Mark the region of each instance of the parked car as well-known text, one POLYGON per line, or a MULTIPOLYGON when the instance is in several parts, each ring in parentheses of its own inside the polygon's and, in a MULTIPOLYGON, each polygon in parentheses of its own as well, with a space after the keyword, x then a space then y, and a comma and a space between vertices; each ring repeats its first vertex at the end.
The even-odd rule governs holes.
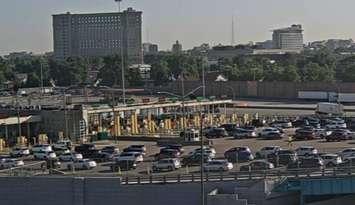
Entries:
POLYGON ((128 171, 134 169, 136 169, 137 165, 136 161, 134 160, 117 160, 119 161, 114 161, 110 166, 111 171, 114 172, 118 172, 119 170, 124 171, 128 171))
POLYGON ((327 129, 317 128, 315 130, 314 128, 316 138, 318 138, 323 139, 332 134, 332 131, 327 129))
POLYGON ((312 146, 301 146, 299 147, 295 150, 298 156, 307 156, 315 154, 318 154, 318 150, 312 146))
POLYGON ((351 157, 355 157, 355 148, 347 148, 343 150, 339 153, 339 155, 342 159, 343 160, 344 160, 351 157))
POLYGON ((249 130, 242 128, 237 128, 233 130, 230 135, 234 137, 236 139, 249 138, 253 137, 257 137, 257 135, 255 131, 249 130))
POLYGON ((261 127, 265 126, 266 122, 266 120, 260 119, 253 119, 251 123, 253 127, 254 126, 257 127, 261 127))
POLYGON ((159 153, 155 155, 155 159, 158 160, 168 158, 179 158, 181 154, 180 153, 178 150, 172 149, 168 149, 164 148, 166 149, 162 149, 161 148, 160 153, 159 153))
POLYGON ((232 135, 232 132, 236 129, 238 128, 237 124, 229 123, 227 124, 223 124, 220 126, 218 127, 220 128, 224 128, 225 130, 228 134, 228 135, 232 135))
POLYGON ((42 164, 41 167, 42 168, 46 167, 44 168, 49 169, 60 169, 61 167, 61 163, 58 158, 50 158, 52 159, 48 159, 47 158, 46 163, 42 164))
POLYGON ((119 154, 119 148, 118 148, 114 146, 106 146, 102 148, 101 151, 101 152, 115 155, 115 154, 119 154))
POLYGON ((153 163, 152 168, 153 171, 159 171, 166 170, 173 171, 173 170, 181 168, 181 164, 179 159, 175 158, 169 158, 165 159, 161 159, 158 161, 153 163))
POLYGON ((137 162, 143 162, 143 155, 139 152, 124 152, 118 155, 114 156, 114 160, 116 161, 129 160, 137 162))
POLYGON ((263 136, 262 138, 266 140, 275 140, 282 139, 284 136, 285 135, 280 132, 276 133, 278 132, 270 133, 272 132, 268 133, 264 135, 263 136))
POLYGON ((276 128, 270 127, 262 129, 260 133, 259 132, 259 137, 263 138, 265 137, 269 138, 269 137, 274 135, 275 134, 280 134, 280 130, 276 128))
POLYGON ((128 147, 123 150, 123 152, 138 152, 142 154, 143 155, 147 154, 146 153, 146 149, 145 145, 132 145, 128 147))
POLYGON ((308 158, 299 158, 295 163, 287 165, 287 169, 291 170, 294 169, 310 169, 321 170, 324 168, 324 164, 323 160, 319 157, 310 157, 308 158))
POLYGON ((13 148, 10 152, 10 156, 13 157, 21 157, 30 155, 30 150, 26 147, 17 147, 13 148))
POLYGON ((330 135, 325 137, 325 138, 327 142, 336 141, 351 140, 352 138, 350 131, 346 130, 338 129, 335 130, 334 129, 330 135))
POLYGON ((52 146, 47 144, 37 144, 39 145, 35 145, 31 148, 31 152, 33 153, 38 152, 49 152, 53 151, 52 146))
POLYGON ((97 165, 98 164, 94 161, 89 159, 79 159, 81 160, 74 161, 68 164, 67 166, 68 170, 77 169, 85 169, 87 170, 95 168, 97 165))
POLYGON ((233 169, 233 164, 229 162, 226 160, 212 160, 208 162, 203 166, 204 171, 208 172, 213 171, 228 171, 232 169, 233 169))
POLYGON ((23 160, 10 158, 4 158, 0 160, 0 169, 7 169, 17 167, 25 165, 24 164, 23 160))
POLYGON ((96 146, 93 144, 82 144, 78 146, 77 146, 74 148, 75 152, 80 153, 84 156, 82 157, 89 157, 94 153, 97 151, 96 146))
POLYGON ((332 122, 327 122, 329 123, 325 125, 325 128, 328 129, 346 129, 347 127, 346 123, 342 121, 330 121, 332 122))
POLYGON ((274 154, 281 149, 280 146, 267 146, 265 147, 264 147, 259 151, 256 153, 256 157, 259 158, 267 158, 269 155, 274 154))
POLYGON ((269 170, 274 168, 274 165, 271 163, 267 161, 261 160, 257 160, 252 162, 251 161, 248 165, 244 165, 240 167, 240 171, 254 171, 269 170))
POLYGON ((66 153, 59 156, 59 160, 62 161, 74 161, 78 160, 83 159, 83 158, 82 154, 78 153, 68 152, 70 153, 66 153))
POLYGON ((290 121, 284 120, 277 120, 275 121, 271 123, 270 122, 270 126, 275 127, 286 128, 290 128, 292 127, 292 123, 290 121))
POLYGON ((96 150, 96 152, 94 152, 90 155, 90 159, 92 159, 96 161, 97 162, 106 162, 112 160, 114 156, 114 154, 106 153, 108 152, 103 152, 100 150, 96 150))
POLYGON ((303 127, 296 130, 295 133, 294 138, 297 140, 312 140, 316 138, 316 136, 314 128, 310 126, 305 126, 307 127, 303 127))
POLYGON ((180 144, 170 144, 163 146, 167 149, 171 149, 176 150, 181 154, 185 151, 182 145, 180 144))
POLYGON ((207 132, 205 136, 208 138, 219 138, 228 137, 228 135, 227 131, 223 128, 214 128, 212 129, 208 132, 207 132))
POLYGON ((46 160, 48 159, 55 158, 57 157, 55 153, 56 152, 51 151, 47 152, 49 151, 39 151, 34 153, 33 152, 34 159, 37 160, 46 160))
MULTIPOLYGON (((183 166, 191 166, 200 165, 201 161, 201 155, 200 153, 196 153, 192 155, 189 155, 183 158, 181 162, 183 166)), ((204 163, 208 163, 207 162, 212 160, 212 159, 208 154, 204 154, 203 157, 203 158, 204 163)))
MULTIPOLYGON (((204 147, 203 148, 203 152, 204 154, 208 154, 210 156, 208 157, 215 158, 216 154, 216 150, 215 149, 211 147, 206 146, 204 147)), ((194 155, 196 153, 201 153, 201 148, 198 148, 189 153, 189 155, 194 155)))
POLYGON ((275 153, 268 156, 268 161, 272 163, 276 166, 284 165, 288 165, 288 164, 296 162, 298 159, 296 152, 292 150, 288 150, 280 149, 275 153))
POLYGON ((70 153, 70 150, 67 148, 63 147, 61 148, 53 147, 53 151, 57 154, 55 155, 61 155, 66 153, 70 153))
POLYGON ((342 163, 342 160, 340 156, 336 154, 321 154, 320 156, 322 159, 324 163, 324 166, 328 167, 332 167, 336 166, 341 163, 342 163))
POLYGON ((54 148, 70 149, 72 145, 72 144, 70 140, 61 140, 57 142, 52 145, 53 149, 54 148))
POLYGON ((230 162, 240 162, 251 161, 255 158, 254 157, 249 147, 235 147, 228 150, 224 153, 224 157, 230 162))
POLYGON ((355 168, 355 157, 353 156, 351 157, 349 157, 344 160, 343 161, 342 163, 338 164, 337 169, 340 170, 354 170, 355 168))

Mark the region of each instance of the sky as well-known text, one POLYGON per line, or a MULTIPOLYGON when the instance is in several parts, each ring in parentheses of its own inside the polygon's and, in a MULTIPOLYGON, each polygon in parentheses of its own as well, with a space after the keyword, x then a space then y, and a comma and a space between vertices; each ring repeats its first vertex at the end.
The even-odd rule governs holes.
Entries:
MULTIPOLYGON (((355 38, 355 13, 353 9, 355 5, 355 0, 228 0, 123 0, 122 8, 132 7, 137 10, 143 11, 143 42, 157 43, 161 50, 171 49, 172 44, 178 39, 186 49, 205 43, 212 45, 223 44, 231 44, 232 20, 234 15, 236 43, 246 43, 250 41, 256 42, 271 39, 271 29, 288 26, 292 24, 302 24, 304 28, 304 37, 306 42, 331 38, 355 38)), ((64 13, 68 11, 75 13, 102 12, 111 12, 119 10, 113 0, 1 0, 0 13, 0 55, 4 55, 10 52, 19 51, 27 51, 37 53, 52 51, 52 14, 64 13)))

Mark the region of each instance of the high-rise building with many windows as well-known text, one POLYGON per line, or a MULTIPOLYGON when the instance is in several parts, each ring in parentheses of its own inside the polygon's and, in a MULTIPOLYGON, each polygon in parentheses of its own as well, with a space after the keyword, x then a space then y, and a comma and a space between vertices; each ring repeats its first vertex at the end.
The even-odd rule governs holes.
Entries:
POLYGON ((291 25, 291 27, 273 30, 273 44, 275 49, 296 50, 302 50, 303 48, 303 33, 302 26, 300 25, 291 25))
POLYGON ((94 57, 105 56, 123 53, 125 60, 130 64, 142 63, 142 12, 133 10, 132 8, 129 8, 123 12, 105 13, 79 14, 73 14, 69 13, 63 14, 53 15, 53 29, 54 55, 56 59, 65 59, 69 57, 94 57))

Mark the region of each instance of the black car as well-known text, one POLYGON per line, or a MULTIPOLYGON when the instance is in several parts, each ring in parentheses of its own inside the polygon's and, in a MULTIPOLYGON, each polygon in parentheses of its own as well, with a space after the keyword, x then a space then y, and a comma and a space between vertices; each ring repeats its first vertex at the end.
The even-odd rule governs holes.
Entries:
POLYGON ((46 167, 48 169, 59 169, 61 166, 61 161, 60 163, 58 158, 50 158, 52 159, 48 159, 45 161, 47 162, 41 165, 42 168, 46 167))
POLYGON ((295 131, 295 136, 293 137, 297 140, 311 140, 316 138, 316 136, 315 131, 313 127, 308 126, 306 127, 300 128, 295 131))
POLYGON ((343 130, 341 129, 336 129, 338 130, 333 130, 331 134, 325 137, 326 141, 328 142, 333 141, 337 141, 348 140, 352 139, 352 138, 349 131, 344 129, 343 130))
POLYGON ((288 169, 306 169, 317 170, 321 170, 324 168, 324 164, 322 159, 319 157, 308 157, 306 158, 300 158, 294 163, 288 165, 287 168, 288 169))
POLYGON ((111 160, 113 156, 112 154, 100 151, 101 150, 95 150, 95 151, 91 153, 88 157, 88 158, 92 159, 97 162, 106 162, 111 160))
POLYGON ((139 152, 143 154, 144 156, 146 152, 146 148, 145 145, 132 145, 128 147, 124 149, 123 148, 123 152, 139 152))
MULTIPOLYGON (((201 161, 201 154, 193 154, 195 155, 190 155, 182 159, 182 165, 185 166, 189 166, 200 165, 201 161)), ((207 154, 202 156, 205 156, 203 157, 204 163, 206 163, 212 160, 212 158, 207 155, 207 154)))
POLYGON ((161 148, 160 153, 159 153, 155 155, 155 159, 158 160, 168 158, 179 158, 180 156, 180 152, 174 149, 162 149, 161 148))
POLYGON ((276 166, 280 166, 284 165, 284 166, 295 163, 297 160, 297 156, 294 154, 277 154, 277 153, 268 156, 268 161, 272 163, 276 166))
POLYGON ((75 152, 82 154, 84 158, 90 158, 91 156, 92 155, 97 152, 96 146, 93 144, 82 144, 78 146, 77 146, 74 148, 75 152))
POLYGON ((180 144, 170 144, 163 146, 167 149, 171 149, 176 150, 182 154, 184 151, 183 146, 180 144))
POLYGON ((219 138, 228 137, 228 135, 227 131, 223 128, 213 128, 207 132, 206 135, 207 138, 219 138))
POLYGON ((223 124, 220 126, 218 127, 220 128, 224 128, 225 130, 225 132, 226 130, 228 134, 232 134, 230 133, 235 129, 239 127, 235 124, 229 123, 231 124, 223 124))
POLYGON ((119 150, 119 149, 114 146, 107 146, 103 148, 102 147, 101 152, 112 154, 118 154, 119 150))
POLYGON ((131 160, 119 160, 121 161, 116 161, 110 165, 110 168, 112 172, 124 171, 128 171, 134 169, 136 169, 137 165, 135 161, 131 160))
POLYGON ((228 150, 224 153, 224 157, 230 162, 243 162, 250 161, 254 159, 254 157, 249 147, 235 147, 228 150))

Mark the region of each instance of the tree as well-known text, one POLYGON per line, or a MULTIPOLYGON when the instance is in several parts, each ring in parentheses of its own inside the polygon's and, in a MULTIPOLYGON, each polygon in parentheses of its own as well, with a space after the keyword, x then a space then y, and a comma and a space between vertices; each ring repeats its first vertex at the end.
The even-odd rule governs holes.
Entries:
POLYGON ((328 82, 332 82, 334 79, 334 71, 331 67, 327 65, 323 66, 323 67, 316 63, 315 63, 311 62, 313 63, 308 63, 303 69, 303 80, 304 82, 311 81, 328 82))
POLYGON ((113 55, 115 56, 110 56, 104 57, 103 62, 103 67, 100 69, 99 74, 99 78, 103 79, 102 84, 109 86, 116 86, 120 84, 121 82, 121 70, 122 72, 121 63, 121 58, 117 55, 113 55))
POLYGON ((296 67, 293 65, 288 65, 290 66, 285 66, 282 71, 280 80, 283 81, 298 82, 302 79, 301 78, 298 72, 296 67))
POLYGON ((170 70, 169 72, 168 63, 164 60, 160 60, 162 61, 156 62, 153 65, 152 63, 151 78, 153 80, 155 85, 161 85, 167 82, 168 82, 169 78, 170 70))

